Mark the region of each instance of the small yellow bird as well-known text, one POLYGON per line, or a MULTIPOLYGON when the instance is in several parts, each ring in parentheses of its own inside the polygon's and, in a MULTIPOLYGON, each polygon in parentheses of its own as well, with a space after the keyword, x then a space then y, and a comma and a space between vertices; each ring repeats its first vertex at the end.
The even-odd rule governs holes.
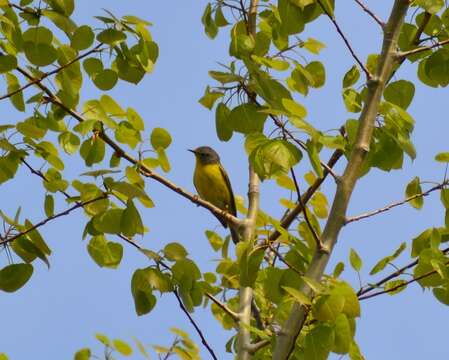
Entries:
MULTIPOLYGON (((225 170, 221 164, 219 156, 215 150, 207 146, 202 146, 193 150, 189 149, 196 156, 196 164, 193 179, 194 185, 200 197, 221 209, 226 211, 235 216, 236 216, 236 208, 234 196, 229 178, 225 170)), ((239 241, 238 233, 230 226, 231 236, 235 244, 239 241)), ((227 228, 227 221, 222 217, 215 215, 223 226, 227 228)))

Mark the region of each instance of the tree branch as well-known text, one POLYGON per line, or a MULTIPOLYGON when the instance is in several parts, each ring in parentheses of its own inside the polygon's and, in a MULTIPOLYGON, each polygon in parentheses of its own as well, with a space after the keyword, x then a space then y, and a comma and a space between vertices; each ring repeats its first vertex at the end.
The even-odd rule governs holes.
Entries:
MULTIPOLYGON (((417 277, 415 277, 408 281, 399 284, 391 288, 376 292, 368 295, 362 296, 358 296, 359 300, 363 300, 375 297, 381 295, 396 291, 397 290, 407 286, 412 283, 421 280, 430 276, 437 273, 437 270, 432 270, 430 271, 417 277)), ((449 260, 446 264, 446 265, 449 264, 449 260)))
POLYGON ((398 55, 399 58, 405 58, 411 55, 414 55, 421 52, 433 49, 433 48, 449 44, 449 39, 444 39, 446 40, 443 40, 427 46, 422 46, 408 51, 400 52, 398 55))
MULTIPOLYGON (((248 360, 252 357, 249 348, 251 341, 251 335, 250 331, 251 319, 251 313, 253 298, 253 289, 249 286, 240 286, 239 293, 239 325, 237 351, 237 360, 248 360)), ((244 225, 243 240, 248 246, 252 246, 252 242, 255 234, 256 224, 256 220, 259 210, 259 204, 260 200, 259 189, 260 179, 249 162, 249 178, 248 201, 248 210, 244 225)), ((247 25, 248 35, 251 35, 255 40, 257 19, 257 7, 259 0, 251 0, 247 16, 247 25)), ((248 98, 255 99, 249 93, 248 98)))
POLYGON ((444 182, 435 186, 428 190, 422 193, 411 196, 401 201, 392 203, 381 208, 373 211, 364 213, 359 215, 347 218, 344 225, 360 220, 377 215, 384 212, 388 211, 394 208, 407 203, 415 199, 427 196, 434 191, 439 190, 448 185, 449 181, 444 182))
POLYGON ((239 320, 239 314, 230 309, 228 306, 220 301, 210 293, 205 293, 206 297, 207 297, 220 308, 231 317, 234 321, 238 322, 239 320))
POLYGON ((385 25, 385 23, 373 12, 360 0, 355 0, 355 1, 363 10, 364 11, 373 18, 373 20, 377 22, 381 27, 383 29, 385 25))
POLYGON ((363 63, 356 54, 352 47, 347 38, 341 29, 334 16, 328 12, 327 8, 323 5, 322 0, 317 0, 317 1, 320 6, 322 10, 327 16, 333 24, 338 33, 344 42, 351 55, 358 64, 365 74, 367 79, 370 80, 372 76, 369 71, 365 66, 363 63))
MULTIPOLYGON (((166 178, 155 172, 127 153, 103 131, 100 131, 97 136, 101 139, 113 149, 118 156, 137 166, 141 173, 145 176, 153 179, 187 199, 200 206, 207 209, 214 214, 225 219, 236 228, 240 228, 242 221, 228 212, 215 206, 209 202, 194 195, 180 187, 166 178)), ((67 106, 47 87, 39 80, 35 78, 27 71, 20 67, 15 69, 30 80, 44 92, 48 97, 48 101, 58 106, 69 114, 79 122, 84 122, 85 120, 82 115, 81 115, 67 106)))
MULTIPOLYGON (((302 204, 298 202, 295 208, 292 209, 283 219, 280 224, 281 228, 287 229, 304 209, 303 206, 307 204, 314 194, 319 188, 329 174, 329 170, 324 169, 323 173, 323 177, 317 178, 313 184, 303 193, 301 199, 302 204)), ((331 168, 336 164, 343 154, 342 150, 336 150, 331 156, 327 164, 328 167, 331 168)), ((275 241, 279 238, 281 234, 279 231, 275 230, 272 234, 269 235, 268 240, 269 243, 273 243, 275 241)))
POLYGON ((41 82, 48 77, 58 73, 71 65, 92 54, 93 53, 102 51, 101 47, 104 43, 100 43, 92 49, 88 51, 83 54, 78 56, 65 64, 53 70, 43 74, 38 78, 32 80, 23 86, 0 97, 0 101, 8 98, 16 94, 21 92, 31 86, 41 82))
MULTIPOLYGON (((359 176, 360 168, 368 152, 380 101, 385 85, 391 74, 396 56, 397 43, 403 21, 410 4, 408 0, 395 0, 389 19, 385 27, 382 49, 378 62, 375 77, 368 80, 368 91, 364 107, 360 116, 358 129, 354 146, 345 170, 338 184, 332 207, 321 238, 329 253, 316 251, 307 271, 306 276, 314 280, 319 281, 329 260, 331 252, 345 223, 345 216, 350 199, 359 176)), ((286 360, 293 351, 296 339, 300 332, 306 319, 306 311, 300 304, 293 304, 287 319, 278 335, 273 355, 273 360, 286 360)), ((308 297, 312 290, 305 285, 299 289, 308 297)))
POLYGON ((218 360, 218 359, 213 350, 206 340, 204 335, 199 327, 193 318, 187 310, 182 302, 182 301, 176 289, 173 292, 178 301, 179 306, 188 318, 191 323, 194 327, 199 336, 200 336, 202 344, 204 345, 214 360, 218 360))
POLYGON ((51 221, 63 216, 65 216, 69 214, 73 211, 88 205, 94 202, 107 198, 107 194, 103 194, 103 195, 87 201, 77 203, 71 207, 59 213, 53 215, 39 222, 27 229, 15 235, 8 238, 4 238, 0 243, 0 245, 4 245, 13 241, 46 224, 51 221))
MULTIPOLYGON (((418 264, 418 260, 416 260, 406 265, 372 285, 370 285, 365 288, 362 287, 357 293, 357 296, 361 299, 362 295, 366 294, 376 289, 377 289, 387 282, 401 275, 407 270, 412 268, 418 264)), ((449 247, 441 251, 445 254, 449 253, 449 247)))

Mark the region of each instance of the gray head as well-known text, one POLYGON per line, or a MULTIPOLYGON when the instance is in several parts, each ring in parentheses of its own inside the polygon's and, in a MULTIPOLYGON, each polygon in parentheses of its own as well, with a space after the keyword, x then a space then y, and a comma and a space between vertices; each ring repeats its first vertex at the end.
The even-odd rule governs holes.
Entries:
POLYGON ((192 150, 190 149, 188 150, 194 153, 197 160, 203 164, 211 164, 220 162, 220 159, 218 153, 210 147, 206 146, 202 146, 192 150))

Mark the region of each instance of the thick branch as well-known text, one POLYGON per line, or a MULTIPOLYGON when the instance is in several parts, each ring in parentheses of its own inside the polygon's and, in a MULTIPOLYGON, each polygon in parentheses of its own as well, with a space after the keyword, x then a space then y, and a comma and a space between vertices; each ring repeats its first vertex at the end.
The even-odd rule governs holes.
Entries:
MULTIPOLYGON (((368 92, 365 104, 359 119, 359 125, 354 146, 346 168, 340 180, 337 184, 337 189, 330 213, 321 238, 329 253, 316 251, 307 271, 306 276, 315 280, 319 281, 329 260, 331 252, 336 242, 341 229, 344 225, 346 211, 364 160, 368 152, 379 105, 386 81, 390 78, 396 55, 397 42, 403 21, 409 6, 409 0, 396 0, 385 28, 382 50, 378 62, 375 78, 368 81, 368 92)), ((304 324, 306 317, 306 312, 303 307, 296 303, 292 307, 290 313, 277 338, 273 359, 278 360, 287 360, 294 348, 295 342, 304 324)), ((305 285, 300 289, 306 296, 310 294, 312 289, 305 285)))
POLYGON ((401 201, 392 203, 381 208, 373 211, 364 213, 356 216, 350 217, 346 219, 345 225, 349 223, 361 220, 366 218, 371 217, 390 210, 394 208, 407 203, 417 198, 424 197, 437 190, 441 189, 449 184, 449 180, 435 186, 428 190, 422 193, 411 196, 401 201))
MULTIPOLYGON (((102 130, 98 135, 101 139, 113 149, 117 155, 138 167, 141 173, 145 176, 153 179, 182 196, 188 199, 199 206, 206 208, 214 214, 226 219, 232 225, 237 228, 241 225, 241 221, 236 217, 226 211, 219 208, 207 201, 183 189, 146 166, 126 152, 105 133, 102 130)), ((15 69, 30 80, 44 92, 48 97, 48 101, 58 106, 69 114, 79 122, 83 122, 85 121, 84 117, 64 104, 49 88, 42 84, 42 82, 35 78, 27 71, 20 67, 15 69)))

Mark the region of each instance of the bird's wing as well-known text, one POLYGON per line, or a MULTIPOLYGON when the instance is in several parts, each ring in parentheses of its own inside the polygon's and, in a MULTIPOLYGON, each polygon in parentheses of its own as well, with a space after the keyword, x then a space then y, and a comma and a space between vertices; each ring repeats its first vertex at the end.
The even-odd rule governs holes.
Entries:
POLYGON ((224 179, 228 190, 230 194, 230 202, 228 212, 235 216, 237 215, 236 208, 235 200, 234 195, 230 181, 226 172, 222 166, 221 164, 219 165, 220 171, 224 179))

